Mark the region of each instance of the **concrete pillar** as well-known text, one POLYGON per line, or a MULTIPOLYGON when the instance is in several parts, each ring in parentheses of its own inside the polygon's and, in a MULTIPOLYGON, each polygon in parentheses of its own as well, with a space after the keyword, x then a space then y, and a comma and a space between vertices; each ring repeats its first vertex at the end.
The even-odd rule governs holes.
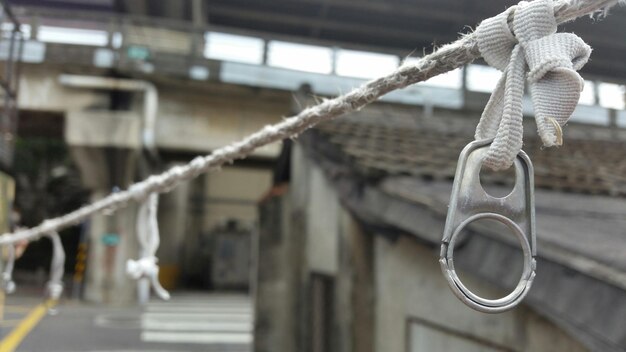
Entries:
MULTIPOLYGON (((140 155, 140 134, 141 118, 139 114, 132 112, 119 112, 103 110, 81 110, 70 112, 67 116, 65 128, 65 139, 70 147, 70 151, 80 171, 82 183, 91 193, 91 200, 96 201, 109 195, 114 188, 125 189, 133 182, 137 171, 138 159, 140 155)), ((88 243, 87 262, 84 285, 84 298, 89 301, 103 303, 122 304, 136 301, 136 284, 126 276, 125 268, 127 259, 138 257, 136 233, 136 213, 139 205, 132 203, 127 206, 114 212, 97 214, 91 217, 88 229, 88 243)))
MULTIPOLYGON (((138 208, 137 204, 131 203, 126 207, 115 212, 95 214, 90 220, 88 231, 89 245, 85 281, 84 298, 89 301, 101 303, 123 304, 135 301, 135 283, 126 276, 125 268, 127 259, 137 257, 138 253, 136 234, 136 213, 138 208)), ((83 182, 91 191, 91 201, 96 201, 110 194, 114 187, 125 188, 132 182, 139 153, 135 150, 115 148, 71 147, 71 152, 80 169, 83 182)))

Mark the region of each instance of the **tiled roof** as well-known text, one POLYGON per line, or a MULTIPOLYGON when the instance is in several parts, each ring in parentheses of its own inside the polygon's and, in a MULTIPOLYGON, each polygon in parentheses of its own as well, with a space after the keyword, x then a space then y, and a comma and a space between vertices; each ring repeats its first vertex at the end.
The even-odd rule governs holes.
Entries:
MULTIPOLYGON (((356 116, 323 124, 317 128, 319 137, 331 144, 334 150, 352 165, 356 172, 367 178, 377 178, 394 175, 411 175, 427 180, 453 180, 458 156, 463 147, 472 140, 473 134, 471 130, 458 129, 447 131, 439 126, 431 129, 428 122, 420 127, 419 121, 413 125, 402 123, 397 124, 392 122, 378 123, 373 118, 360 120, 357 112, 356 116)), ((535 168, 535 183, 537 187, 578 193, 601 194, 626 196, 626 142, 619 140, 580 139, 566 138, 564 146, 557 148, 542 148, 539 140, 526 137, 524 149, 529 155, 535 168)), ((496 173, 491 172, 481 175, 483 181, 501 185, 512 184, 512 178, 506 172, 496 173)))

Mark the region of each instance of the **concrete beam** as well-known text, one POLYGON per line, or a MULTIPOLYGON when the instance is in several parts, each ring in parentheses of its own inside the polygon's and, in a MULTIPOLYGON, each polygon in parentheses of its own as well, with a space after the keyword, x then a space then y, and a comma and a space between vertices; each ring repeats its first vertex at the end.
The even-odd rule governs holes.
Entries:
POLYGON ((95 111, 81 110, 81 111, 69 111, 66 116, 65 133, 65 139, 69 146, 75 146, 106 147, 129 148, 141 148, 141 115, 133 111, 113 111, 107 110, 95 111))

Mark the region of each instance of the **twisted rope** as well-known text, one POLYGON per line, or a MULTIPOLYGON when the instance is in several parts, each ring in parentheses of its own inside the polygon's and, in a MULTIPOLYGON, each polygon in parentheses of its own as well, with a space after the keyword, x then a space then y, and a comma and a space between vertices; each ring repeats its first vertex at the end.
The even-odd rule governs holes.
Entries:
MULTIPOLYGON (((0 235, 0 245, 12 243, 24 239, 31 239, 75 225, 94 214, 103 211, 113 211, 123 207, 131 201, 143 201, 149 194, 167 192, 177 185, 223 165, 245 157, 258 147, 290 137, 294 138, 305 130, 321 122, 333 119, 344 114, 357 111, 388 93, 428 79, 470 63, 480 57, 476 35, 471 32, 452 43, 442 46, 434 52, 410 64, 406 63, 388 75, 368 82, 346 94, 308 108, 295 116, 287 118, 277 124, 269 125, 239 141, 216 150, 210 155, 195 157, 188 165, 174 167, 158 175, 153 175, 121 192, 114 193, 102 199, 62 216, 44 221, 39 225, 30 229, 0 235)), ((558 23, 564 23, 585 15, 601 14, 605 15, 609 8, 624 0, 556 0, 554 4, 554 13, 558 23)))

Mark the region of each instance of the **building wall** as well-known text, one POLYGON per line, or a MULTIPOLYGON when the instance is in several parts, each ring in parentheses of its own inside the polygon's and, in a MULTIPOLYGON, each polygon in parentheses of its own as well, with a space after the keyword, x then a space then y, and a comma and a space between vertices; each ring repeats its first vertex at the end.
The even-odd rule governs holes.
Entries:
POLYGON ((300 269, 302 249, 301 236, 292 230, 297 226, 294 222, 291 211, 291 204, 288 190, 284 189, 281 193, 267 198, 260 204, 260 226, 257 241, 257 271, 253 282, 255 303, 254 352, 271 352, 275 351, 290 352, 299 351, 299 321, 303 306, 300 301, 300 269))
MULTIPOLYGON (((109 193, 113 185, 124 187, 142 175, 135 174, 136 158, 128 165, 108 162, 106 156, 109 150, 131 149, 138 154, 143 117, 143 94, 139 92, 130 96, 129 111, 112 111, 110 90, 75 88, 61 85, 58 77, 64 73, 107 76, 105 71, 46 65, 24 65, 20 85, 20 107, 27 110, 53 112, 65 114, 66 139, 80 168, 84 186, 100 197, 109 193), (108 180, 106 169, 130 170, 124 177, 123 183, 108 180)), ((191 283, 206 282, 208 244, 201 248, 200 243, 210 243, 205 237, 219 225, 233 218, 251 230, 257 222, 257 201, 271 185, 271 171, 266 166, 252 167, 235 166, 225 166, 220 172, 208 173, 162 197, 159 215, 162 243, 158 253, 161 258, 161 277, 165 285, 172 288, 180 281, 191 283)), ((291 94, 285 92, 234 86, 211 82, 198 82, 152 76, 159 95, 156 128, 156 142, 158 148, 174 155, 204 154, 244 137, 265 125, 280 121, 291 109, 291 94)), ((118 210, 121 221, 113 230, 107 221, 94 220, 91 230, 92 236, 86 292, 89 300, 105 302, 134 300, 134 284, 126 277, 124 264, 127 259, 138 256, 134 227, 134 208, 118 210), (101 236, 109 232, 122 233, 126 236, 117 246, 105 247, 100 240, 101 236), (120 291, 118 295, 107 293, 112 290, 120 291)), ((267 160, 275 157, 281 144, 275 143, 255 151, 254 156, 267 160)))
POLYGON ((264 168, 241 167, 234 165, 223 167, 220 172, 208 173, 199 177, 191 182, 186 200, 188 211, 180 216, 185 216, 184 226, 178 229, 184 233, 184 240, 182 246, 181 266, 180 270, 184 281, 195 284, 207 284, 208 274, 212 257, 212 236, 219 226, 223 228, 227 221, 234 220, 242 229, 253 230, 258 225, 258 203, 262 196, 271 186, 271 170, 264 168))
POLYGON ((256 225, 258 218, 257 205, 263 194, 270 188, 272 179, 271 169, 239 167, 235 166, 224 167, 220 172, 206 174, 205 179, 206 183, 204 197, 192 196, 192 203, 204 202, 204 211, 203 218, 204 226, 203 231, 209 231, 230 219, 236 219, 251 228, 256 225))
MULTIPOLYGON (((153 82, 156 86, 159 95, 156 128, 156 143, 158 147, 172 150, 204 153, 238 140, 268 124, 280 122, 291 110, 291 93, 205 82, 200 83, 188 80, 169 80, 156 76, 153 82)), ((89 89, 63 86, 59 81, 59 75, 69 73, 92 76, 107 76, 105 71, 97 69, 79 71, 73 68, 48 65, 32 65, 24 64, 20 80, 19 103, 20 109, 40 111, 80 114, 83 110, 90 110, 88 118, 98 113, 115 117, 123 112, 109 112, 111 100, 109 91, 100 89, 89 89)), ((280 148, 280 143, 274 143, 257 149, 252 155, 266 157, 275 157, 280 148)), ((143 94, 139 92, 133 95, 132 112, 138 119, 142 118, 143 94)), ((110 141, 109 146, 117 146, 116 141, 110 141)))
MULTIPOLYGON (((484 314, 470 309, 457 299, 450 290, 441 272, 436 251, 421 244, 409 236, 401 236, 395 241, 391 241, 381 236, 375 236, 376 315, 376 351, 395 352, 413 352, 424 351, 433 352, 454 350, 473 351, 530 351, 534 352, 563 351, 577 352, 586 350, 583 346, 554 325, 525 306, 501 314, 484 314)), ((505 296, 504 292, 488 286, 465 275, 467 284, 488 296, 505 296)))
POLYGON ((295 144, 292 157, 292 179, 287 192, 266 199, 261 205, 261 221, 258 254, 258 272, 256 295, 255 351, 308 352, 321 350, 325 352, 373 351, 374 331, 374 302, 372 237, 363 232, 358 223, 340 204, 339 199, 322 170, 303 154, 301 148, 295 144), (321 333, 325 337, 324 341, 317 340, 321 333))

